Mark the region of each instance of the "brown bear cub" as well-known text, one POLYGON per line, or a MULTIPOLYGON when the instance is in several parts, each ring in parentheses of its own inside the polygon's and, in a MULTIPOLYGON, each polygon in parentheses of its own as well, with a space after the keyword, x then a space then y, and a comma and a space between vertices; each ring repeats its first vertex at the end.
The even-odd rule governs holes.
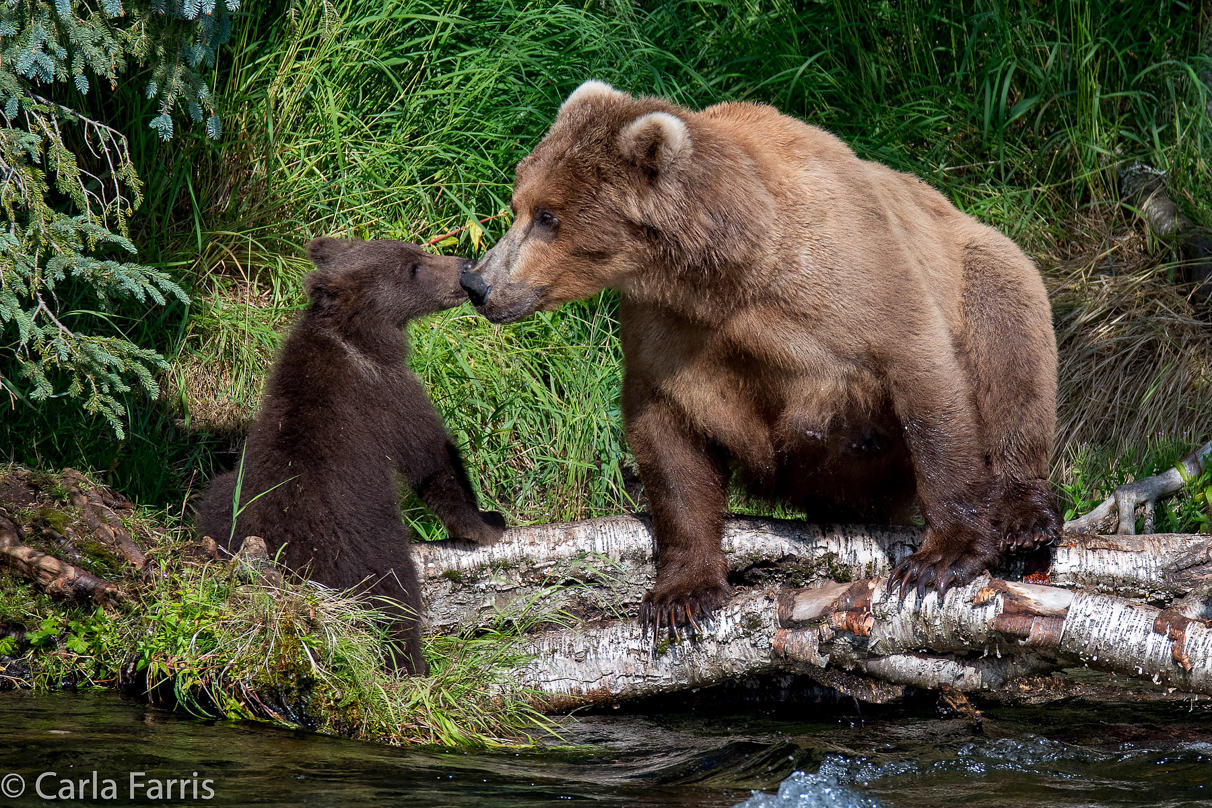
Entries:
POLYGON ((397 667, 418 675, 428 671, 420 647, 421 590, 409 550, 409 534, 401 519, 397 478, 401 478, 443 522, 452 537, 484 544, 499 540, 505 523, 499 513, 481 513, 460 458, 422 387, 407 365, 408 344, 402 329, 411 318, 453 307, 468 299, 459 284, 460 271, 471 265, 465 258, 432 256, 415 245, 387 240, 357 242, 320 237, 307 248, 317 269, 304 280, 311 302, 293 328, 270 375, 259 414, 245 443, 238 519, 231 531, 236 471, 215 479, 202 499, 197 520, 199 531, 236 551, 245 535, 259 535, 286 566, 324 585, 386 598, 403 605, 393 609, 393 634, 404 646, 397 667))
POLYGON ((727 486, 734 472, 751 491, 804 509, 816 519, 904 521, 916 498, 926 522, 925 542, 893 572, 892 586, 923 591, 967 582, 996 561, 1001 550, 1031 548, 1056 538, 1061 522, 1046 478, 1055 422, 1056 348, 1046 291, 1035 265, 1006 237, 962 213, 918 178, 860 159, 840 139, 759 103, 723 103, 696 113, 653 97, 636 98, 591 80, 566 99, 545 138, 516 169, 512 227, 463 282, 478 310, 494 322, 509 321, 611 288, 620 291, 620 330, 626 365, 623 389, 624 426, 650 503, 659 555, 657 579, 640 610, 646 625, 696 625, 729 597, 728 569, 720 544, 727 486))

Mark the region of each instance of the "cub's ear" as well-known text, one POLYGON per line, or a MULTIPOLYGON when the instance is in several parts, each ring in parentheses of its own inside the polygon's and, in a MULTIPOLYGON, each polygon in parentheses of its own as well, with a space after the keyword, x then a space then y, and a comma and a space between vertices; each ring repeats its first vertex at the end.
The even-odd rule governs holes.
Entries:
POLYGON ((318 268, 322 268, 350 249, 356 242, 348 240, 329 237, 321 237, 313 240, 307 246, 307 251, 311 260, 318 268))
POLYGON ((693 148, 689 131, 684 121, 672 114, 664 112, 651 112, 640 117, 621 129, 618 144, 623 157, 655 177, 668 173, 686 165, 693 154, 693 148))
POLYGON ((313 303, 313 308, 322 311, 332 306, 337 300, 340 294, 339 284, 336 276, 326 271, 315 271, 307 275, 304 280, 304 289, 313 303))
POLYGON ((610 85, 600 80, 592 79, 583 83, 567 97, 561 106, 559 112, 564 111, 595 100, 631 100, 631 96, 615 89, 610 85))

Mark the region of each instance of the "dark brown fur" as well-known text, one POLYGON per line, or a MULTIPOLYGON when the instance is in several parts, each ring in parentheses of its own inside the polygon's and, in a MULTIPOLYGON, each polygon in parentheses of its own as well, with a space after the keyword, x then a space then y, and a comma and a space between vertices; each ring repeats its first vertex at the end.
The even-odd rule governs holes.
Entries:
POLYGON ((269 379, 260 412, 244 447, 241 506, 234 535, 231 529, 236 472, 225 474, 214 481, 199 504, 198 529, 236 550, 244 536, 259 535, 286 566, 330 587, 357 590, 396 602, 394 634, 405 646, 397 665, 414 674, 427 671, 420 647, 421 593, 399 507, 398 476, 439 516, 452 536, 485 544, 499 539, 504 523, 499 514, 481 513, 459 456, 423 389, 406 364, 408 344, 401 330, 411 318, 454 306, 467 299, 457 280, 467 259, 429 255, 415 245, 387 240, 356 242, 321 237, 308 246, 317 270, 304 281, 312 302, 291 330, 269 379))
POLYGON ((731 468, 753 492, 804 507, 819 519, 904 520, 916 497, 928 526, 922 548, 895 571, 894 581, 921 589, 967 581, 993 562, 1002 548, 1028 548, 1056 537, 1061 524, 1045 477, 1055 421, 1056 352, 1046 292, 1034 264, 1006 237, 968 217, 917 178, 859 159, 839 139, 766 106, 731 102, 696 113, 654 98, 636 98, 591 81, 569 97, 542 143, 517 167, 511 229, 463 282, 480 311, 497 323, 610 288, 619 289, 621 336, 627 365, 623 393, 625 427, 652 507, 660 570, 642 611, 649 622, 684 624, 726 601, 729 585, 719 537, 731 468))

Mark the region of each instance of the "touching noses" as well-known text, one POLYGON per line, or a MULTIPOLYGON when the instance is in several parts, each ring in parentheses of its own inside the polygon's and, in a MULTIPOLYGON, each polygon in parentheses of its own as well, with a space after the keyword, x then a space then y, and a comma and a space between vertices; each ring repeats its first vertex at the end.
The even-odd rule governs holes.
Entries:
POLYGON ((473 271, 469 263, 460 274, 460 284, 467 293, 471 302, 476 306, 483 305, 491 291, 492 287, 486 284, 481 274, 473 271))

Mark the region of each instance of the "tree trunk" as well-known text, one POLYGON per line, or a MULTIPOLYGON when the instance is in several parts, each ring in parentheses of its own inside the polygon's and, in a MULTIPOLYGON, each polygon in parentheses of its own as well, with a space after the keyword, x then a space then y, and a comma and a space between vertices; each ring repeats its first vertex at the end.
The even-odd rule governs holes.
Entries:
POLYGON ((932 593, 921 604, 911 592, 902 604, 883 593, 882 577, 920 541, 921 529, 909 527, 815 526, 777 520, 729 519, 723 542, 736 592, 704 635, 665 638, 656 646, 635 621, 638 603, 654 577, 652 529, 644 517, 626 516, 508 530, 502 543, 481 549, 444 541, 414 546, 429 605, 430 628, 447 632, 511 619, 528 628, 530 662, 516 670, 516 682, 535 691, 535 702, 550 710, 609 704, 779 671, 801 672, 863 700, 886 701, 899 696, 902 685, 936 689, 946 685, 965 692, 999 690, 1016 678, 1078 665, 1161 681, 1188 693, 1212 693, 1212 641, 1201 596, 1212 580, 1212 536, 1114 537, 1066 534, 1050 566, 1029 577, 1061 586, 1015 583, 986 577, 950 592, 942 604, 932 593), (1145 595, 1161 603, 1196 592, 1195 608, 1157 609, 1103 592, 1075 591, 1060 586, 1098 587, 1106 591, 1145 595))

